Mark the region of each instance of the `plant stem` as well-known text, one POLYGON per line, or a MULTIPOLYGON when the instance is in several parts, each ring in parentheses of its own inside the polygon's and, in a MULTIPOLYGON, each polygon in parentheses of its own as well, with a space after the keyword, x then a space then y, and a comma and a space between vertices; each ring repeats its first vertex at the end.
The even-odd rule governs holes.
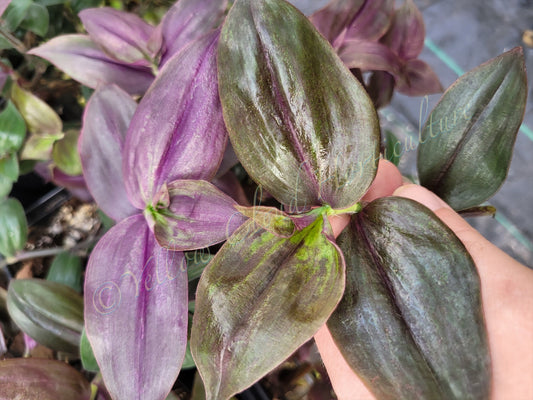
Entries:
POLYGON ((27 50, 25 45, 17 38, 10 33, 4 26, 3 24, 0 24, 0 35, 4 37, 16 50, 22 54, 25 54, 27 50))
POLYGON ((0 269, 6 270, 6 267, 13 264, 26 260, 37 258, 41 258, 45 257, 54 256, 63 252, 77 250, 86 249, 94 243, 100 239, 101 235, 90 238, 73 246, 69 247, 58 247, 22 252, 21 252, 14 256, 1 260, 0 261, 0 269))

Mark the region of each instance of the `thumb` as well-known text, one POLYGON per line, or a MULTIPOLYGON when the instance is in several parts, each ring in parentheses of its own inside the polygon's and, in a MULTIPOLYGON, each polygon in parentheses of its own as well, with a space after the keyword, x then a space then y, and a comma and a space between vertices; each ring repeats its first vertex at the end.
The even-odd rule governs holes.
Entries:
POLYGON ((412 199, 431 209, 456 235, 463 243, 475 262, 480 278, 483 305, 493 366, 493 380, 492 399, 523 398, 533 398, 533 386, 530 381, 530 373, 524 372, 533 370, 533 271, 519 263, 487 240, 442 200, 430 191, 418 185, 405 185, 395 190, 394 195, 412 199))

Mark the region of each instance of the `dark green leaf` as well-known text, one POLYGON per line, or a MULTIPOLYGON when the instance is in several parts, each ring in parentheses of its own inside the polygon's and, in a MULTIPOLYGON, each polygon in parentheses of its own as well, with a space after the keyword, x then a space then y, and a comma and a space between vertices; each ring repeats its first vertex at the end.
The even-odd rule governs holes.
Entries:
POLYGON ((526 74, 522 48, 517 47, 483 64, 459 78, 445 93, 430 115, 421 134, 418 155, 418 170, 421 183, 441 197, 455 209, 460 210, 478 205, 492 196, 502 184, 507 174, 517 133, 524 115, 527 93, 526 74))
POLYGON ((97 7, 100 5, 102 5, 103 1, 101 0, 71 0, 70 3, 73 10, 73 11, 77 14, 84 9, 89 8, 97 7))
POLYGON ((198 287, 191 336, 191 350, 207 390, 207 399, 225 399, 251 385, 279 364, 314 334, 327 319, 337 304, 344 290, 344 267, 342 257, 337 247, 325 235, 331 235, 331 228, 324 216, 320 215, 310 226, 288 238, 281 238, 261 228, 252 219, 244 223, 229 239, 203 273, 198 287))
POLYGON ((466 209, 460 211, 459 214, 465 218, 468 217, 473 217, 488 216, 493 217, 496 215, 497 211, 496 207, 490 206, 475 206, 477 207, 473 207, 466 209))
POLYGON ((40 4, 36 3, 32 3, 28 9, 25 17, 21 24, 21 27, 30 31, 42 37, 43 37, 47 34, 49 26, 49 15, 48 11, 46 7, 40 4))
POLYGON ((32 172, 37 162, 36 160, 22 160, 19 162, 19 166, 20 170, 19 175, 23 175, 32 172))
POLYGON ((385 133, 385 151, 384 158, 392 163, 398 167, 400 160, 402 152, 402 146, 400 141, 396 137, 393 133, 387 130, 385 133))
POLYGON ((10 153, 18 151, 22 145, 26 134, 26 126, 24 120, 13 103, 9 100, 6 107, 0 114, 0 158, 10 153))
POLYGON ((244 167, 251 176, 283 204, 297 207, 328 204, 335 208, 343 208, 355 204, 366 191, 375 176, 379 145, 379 128, 375 110, 365 90, 342 63, 326 40, 319 34, 305 16, 288 3, 280 0, 236 0, 223 27, 218 52, 219 84, 224 116, 235 151, 244 167))
POLYGON ((184 359, 183 363, 181 367, 183 369, 188 369, 195 368, 195 363, 191 353, 190 346, 190 342, 188 342, 187 345, 184 359))
POLYGON ((57 255, 54 259, 46 277, 47 280, 67 285, 79 293, 81 293, 83 280, 82 273, 83 273, 82 262, 81 258, 67 251, 65 251, 57 255))
POLYGON ((339 348, 350 365, 379 399, 488 399, 491 373, 489 353, 481 303, 479 278, 473 261, 460 241, 429 209, 409 199, 390 197, 376 200, 352 217, 349 227, 337 239, 346 259, 346 289, 343 299, 328 322, 328 326, 339 348))
POLYGON ((91 345, 86 335, 85 329, 83 329, 80 341, 80 356, 83 367, 86 371, 97 372, 99 371, 99 367, 94 356, 91 345))
POLYGON ((39 343, 52 349, 75 355, 78 354, 82 330, 84 325, 83 314, 83 300, 82 296, 69 287, 58 283, 40 279, 11 280, 8 290, 8 309, 11 317, 21 330, 39 343))
POLYGON ((16 252, 22 249, 26 243, 28 230, 27 223, 23 207, 22 206, 19 201, 13 198, 7 198, 9 199, 0 200, 0 253, 6 257, 14 256, 16 252))
POLYGON ((52 158, 55 165, 64 173, 72 176, 81 175, 82 173, 82 167, 80 157, 77 146, 78 143, 79 131, 73 130, 67 130, 64 135, 64 137, 54 143, 52 151, 52 158))
POLYGON ((47 7, 50 6, 62 4, 69 2, 71 0, 34 0, 34 3, 42 5, 47 7))
POLYGON ((187 252, 185 253, 185 257, 187 265, 188 280, 192 281, 199 278, 203 272, 205 268, 213 258, 213 255, 210 254, 208 249, 203 249, 187 252))
POLYGON ((17 29, 17 28, 26 16, 28 10, 32 3, 32 0, 13 0, 8 6, 2 17, 3 22, 5 27, 8 31, 12 32, 17 29))

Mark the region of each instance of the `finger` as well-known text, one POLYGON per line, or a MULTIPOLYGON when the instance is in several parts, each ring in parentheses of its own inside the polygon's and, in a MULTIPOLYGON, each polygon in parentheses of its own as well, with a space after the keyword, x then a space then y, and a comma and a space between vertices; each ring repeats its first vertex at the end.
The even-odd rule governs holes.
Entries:
POLYGON ((394 195, 410 198, 423 204, 434 212, 443 222, 449 226, 463 243, 471 255, 477 267, 481 282, 483 305, 493 366, 493 399, 520 399, 533 398, 533 385, 530 380, 530 373, 533 369, 533 271, 525 267, 510 257, 487 240, 437 196, 425 188, 415 185, 405 185, 396 190, 394 195))
MULTIPOLYGON (((331 380, 332 385, 339 400, 375 400, 373 396, 344 360, 342 355, 333 340, 327 326, 323 326, 314 337, 316 343, 331 380)), ((376 177, 365 195, 362 199, 368 202, 380 197, 390 196, 396 188, 402 185, 403 181, 401 174, 394 164, 386 160, 380 160, 378 166, 376 177)), ((336 238, 349 222, 349 215, 330 216, 329 219, 336 238)))
POLYGON ((392 195, 395 189, 396 189, 402 185, 403 181, 402 175, 396 166, 388 160, 381 159, 379 161, 377 174, 369 189, 363 197, 363 200, 369 202, 375 199, 392 195))
POLYGON ((336 345, 326 325, 325 325, 316 333, 314 338, 329 376, 336 395, 339 400, 375 400, 375 398, 364 385, 363 383, 352 370, 345 361, 340 351, 336 345))
MULTIPOLYGON (((363 197, 363 200, 369 202, 380 197, 391 196, 394 190, 402 185, 403 181, 401 174, 395 165, 388 161, 383 159, 379 161, 376 177, 366 193, 363 197)), ((329 220, 334 232, 334 236, 337 237, 347 225, 349 221, 349 215, 338 215, 329 217, 329 220)))

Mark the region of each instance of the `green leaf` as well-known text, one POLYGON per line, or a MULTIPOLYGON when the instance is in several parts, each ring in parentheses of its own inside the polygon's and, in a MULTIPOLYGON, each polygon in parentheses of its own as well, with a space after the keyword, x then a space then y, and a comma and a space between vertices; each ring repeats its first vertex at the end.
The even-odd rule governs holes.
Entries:
POLYGON ((337 238, 346 260, 346 290, 342 300, 328 322, 328 326, 336 343, 347 362, 378 399, 440 399, 444 400, 485 399, 489 397, 491 378, 490 359, 481 301, 479 278, 474 263, 461 242, 429 209, 409 199, 390 197, 376 200, 352 217, 349 227, 337 238))
POLYGON ((11 317, 21 330, 39 343, 52 349, 74 355, 78 354, 82 331, 84 326, 83 313, 83 300, 82 296, 66 285, 41 279, 20 279, 11 281, 8 290, 8 309, 11 317))
POLYGON ((457 211, 478 205, 488 199, 500 188, 507 174, 517 133, 524 115, 527 93, 526 73, 522 48, 517 47, 483 64, 462 76, 445 92, 440 101, 431 113, 421 134, 418 155, 418 170, 421 184, 436 193, 457 211))
POLYGON ((190 346, 190 342, 187 342, 187 345, 184 359, 183 363, 181 367, 183 369, 188 369, 195 368, 196 366, 193 358, 191 353, 190 346))
POLYGON ((296 225, 287 214, 280 210, 272 207, 259 206, 249 207, 236 205, 235 208, 243 215, 253 220, 258 225, 277 236, 288 238, 293 235, 296 229, 296 225))
POLYGON ((19 172, 19 165, 16 153, 4 157, 0 159, 0 197, 8 195, 11 190, 13 183, 18 180, 19 172))
POLYGON ((17 84, 13 83, 11 90, 11 98, 22 116, 26 122, 28 129, 32 134, 45 135, 56 135, 62 133, 62 123, 60 118, 48 104, 30 92, 20 88, 17 84))
POLYGON ((10 32, 12 32, 16 30, 25 17, 29 8, 32 4, 32 0, 13 0, 8 6, 2 17, 4 23, 4 27, 10 32))
POLYGON ((395 135, 390 131, 386 130, 385 133, 385 151, 384 158, 392 163, 398 167, 400 160, 402 153, 402 145, 395 135))
POLYGON ((74 176, 82 174, 82 168, 81 161, 77 146, 78 143, 79 131, 73 130, 67 130, 65 133, 63 138, 55 142, 53 146, 52 155, 53 161, 58 168, 63 172, 69 175, 74 176))
POLYGON ((288 238, 278 237, 255 224, 253 220, 247 220, 229 239, 205 270, 198 285, 191 337, 191 350, 197 366, 203 378, 207 393, 207 399, 225 399, 251 385, 279 364, 304 343, 323 325, 341 298, 344 288, 344 263, 338 248, 330 241, 331 229, 325 216, 320 215, 311 225, 288 238))
POLYGON ((91 345, 86 335, 85 329, 83 329, 80 340, 80 356, 83 367, 86 371, 97 372, 99 371, 99 367, 93 353, 91 345))
POLYGON ((5 176, 0 175, 0 199, 6 196, 11 192, 13 184, 12 180, 5 176))
POLYGON ((356 203, 366 191, 375 176, 377 159, 379 155, 379 127, 375 109, 365 90, 338 58, 331 46, 316 30, 305 16, 284 0, 236 0, 222 29, 218 52, 219 87, 225 120, 233 147, 242 164, 251 177, 283 204, 298 207, 327 204, 335 208, 344 208, 356 203))
POLYGON ((49 26, 49 15, 48 11, 46 7, 40 4, 34 2, 30 6, 27 11, 26 15, 20 26, 42 37, 43 37, 47 34, 49 26))
POLYGON ((203 272, 205 268, 213 258, 213 255, 210 254, 208 249, 203 249, 187 252, 185 252, 185 256, 187 267, 188 280, 192 281, 199 278, 203 272))
POLYGON ((53 147, 55 142, 63 137, 63 133, 59 133, 55 134, 36 134, 30 135, 24 145, 20 155, 21 160, 50 160, 52 156, 53 147))
POLYGON ((47 280, 67 285, 79 293, 81 293, 83 280, 82 274, 83 274, 82 262, 81 258, 67 251, 65 251, 55 256, 46 277, 47 280))
POLYGON ((22 160, 19 162, 19 166, 20 172, 19 170, 19 175, 22 175, 27 174, 33 171, 35 166, 37 162, 36 160, 22 160))
POLYGON ((7 198, 9 199, 0 200, 0 253, 6 257, 11 257, 15 255, 17 251, 21 250, 26 244, 28 229, 24 210, 19 201, 13 198, 7 198))
POLYGON ((104 4, 102 0, 70 0, 70 4, 74 12, 77 14, 84 9, 97 7, 104 4))
POLYGON ((0 175, 6 177, 14 182, 18 179, 19 171, 19 166, 17 156, 16 154, 10 154, 0 159, 0 175))
POLYGON ((14 102, 8 101, 5 109, 0 114, 0 158, 10 153, 18 151, 22 145, 26 134, 26 126, 24 120, 13 103, 14 102))

